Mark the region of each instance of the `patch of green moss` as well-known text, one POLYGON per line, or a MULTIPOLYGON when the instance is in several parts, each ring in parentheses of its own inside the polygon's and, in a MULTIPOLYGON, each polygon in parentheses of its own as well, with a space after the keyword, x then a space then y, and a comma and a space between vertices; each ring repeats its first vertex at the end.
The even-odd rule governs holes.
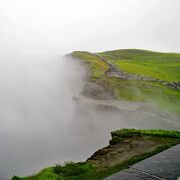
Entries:
POLYGON ((54 169, 54 173, 55 173, 63 177, 67 177, 84 176, 95 171, 96 169, 96 168, 93 164, 85 162, 74 163, 72 162, 65 165, 66 166, 56 165, 54 169))
POLYGON ((180 59, 180 54, 178 53, 165 53, 152 51, 139 49, 120 49, 116 50, 108 51, 97 53, 101 56, 110 61, 115 60, 113 61, 120 60, 137 60, 141 61, 146 60, 152 60, 173 61, 179 61, 180 59))
POLYGON ((115 131, 111 132, 111 136, 114 137, 119 137, 123 138, 137 136, 153 136, 157 137, 172 138, 180 139, 180 133, 179 131, 175 131, 161 130, 145 130, 129 129, 122 129, 115 131))
POLYGON ((92 176, 96 171, 96 167, 94 164, 87 162, 82 162, 76 163, 70 162, 72 163, 67 163, 63 166, 64 165, 57 165, 54 167, 47 168, 43 170, 37 174, 32 176, 26 177, 19 177, 15 176, 11 179, 14 180, 74 180, 85 179, 89 177, 89 176, 92 177, 92 176))
POLYGON ((60 176, 54 173, 54 167, 50 167, 45 169, 44 169, 38 173, 38 174, 27 177, 19 177, 15 176, 10 180, 62 180, 64 179, 60 176))
POLYGON ((113 136, 111 140, 109 142, 110 145, 113 145, 118 144, 124 141, 124 139, 118 136, 113 136))

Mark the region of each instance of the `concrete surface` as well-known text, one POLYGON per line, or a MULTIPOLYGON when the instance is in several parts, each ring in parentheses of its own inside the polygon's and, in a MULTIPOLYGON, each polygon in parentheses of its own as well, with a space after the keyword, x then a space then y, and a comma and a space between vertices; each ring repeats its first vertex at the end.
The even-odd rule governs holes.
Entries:
POLYGON ((180 179, 180 144, 179 144, 158 154, 144 160, 134 165, 129 167, 129 169, 126 169, 108 177, 104 180, 127 180, 131 179, 136 180, 151 180, 149 179, 156 180, 160 180, 158 179, 167 180, 177 180, 179 176, 180 179))

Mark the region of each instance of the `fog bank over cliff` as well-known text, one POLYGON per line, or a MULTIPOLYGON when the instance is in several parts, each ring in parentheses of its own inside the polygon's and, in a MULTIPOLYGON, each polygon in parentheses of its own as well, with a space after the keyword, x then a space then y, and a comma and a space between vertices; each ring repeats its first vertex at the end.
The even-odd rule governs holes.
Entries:
POLYGON ((148 112, 133 111, 126 106, 126 107, 119 110, 112 108, 105 107, 101 102, 91 101, 87 99, 76 100, 76 99, 86 83, 87 77, 86 72, 86 68, 81 62, 74 59, 57 56, 27 55, 29 56, 20 55, 22 56, 13 56, 1 57, 0 68, 0 124, 0 140, 1 144, 0 153, 0 178, 4 179, 14 174, 19 175, 29 175, 44 167, 56 164, 56 163, 70 160, 77 161, 84 160, 94 153, 98 149, 108 144, 110 137, 110 131, 121 128, 151 128, 174 129, 180 128, 172 123, 167 121, 169 117, 162 116, 161 112, 154 112, 150 106, 148 112))

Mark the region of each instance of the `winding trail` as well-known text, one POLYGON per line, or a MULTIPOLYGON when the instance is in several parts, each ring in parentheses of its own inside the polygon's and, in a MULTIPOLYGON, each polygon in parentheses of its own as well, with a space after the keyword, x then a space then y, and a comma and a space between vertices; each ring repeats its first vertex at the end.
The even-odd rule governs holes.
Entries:
POLYGON ((108 64, 109 68, 109 69, 106 73, 107 75, 111 77, 115 77, 128 80, 142 80, 146 81, 157 82, 157 79, 143 76, 133 74, 129 74, 129 73, 123 71, 118 67, 111 62, 106 60, 106 59, 97 54, 93 54, 101 60, 108 64))
POLYGON ((145 76, 144 76, 133 74, 128 73, 123 71, 118 67, 111 62, 106 60, 106 59, 99 55, 95 53, 94 52, 94 56, 98 57, 101 61, 103 61, 108 64, 109 68, 109 70, 105 73, 110 77, 114 77, 127 80, 140 80, 152 82, 157 82, 172 88, 174 88, 178 90, 180 90, 180 82, 167 82, 163 80, 161 80, 157 78, 153 78, 145 76))

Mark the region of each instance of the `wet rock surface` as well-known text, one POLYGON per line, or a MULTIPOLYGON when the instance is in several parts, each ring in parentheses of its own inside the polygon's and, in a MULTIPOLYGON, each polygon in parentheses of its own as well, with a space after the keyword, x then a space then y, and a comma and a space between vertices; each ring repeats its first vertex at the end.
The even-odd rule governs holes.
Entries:
POLYGON ((84 87, 81 93, 85 96, 88 97, 98 99, 112 99, 113 95, 112 97, 112 94, 108 91, 102 86, 96 83, 90 82, 88 82, 84 87))
POLYGON ((122 171, 120 172, 122 173, 117 173, 112 176, 109 177, 104 180, 157 180, 157 178, 150 175, 149 174, 141 173, 139 171, 132 169, 126 169, 122 171))
POLYGON ((140 162, 130 167, 130 168, 117 173, 105 179, 108 180, 117 180, 122 179, 120 180, 138 179, 136 180, 142 179, 146 180, 153 179, 173 180, 177 180, 180 176, 180 145, 177 145, 160 153, 140 162))

